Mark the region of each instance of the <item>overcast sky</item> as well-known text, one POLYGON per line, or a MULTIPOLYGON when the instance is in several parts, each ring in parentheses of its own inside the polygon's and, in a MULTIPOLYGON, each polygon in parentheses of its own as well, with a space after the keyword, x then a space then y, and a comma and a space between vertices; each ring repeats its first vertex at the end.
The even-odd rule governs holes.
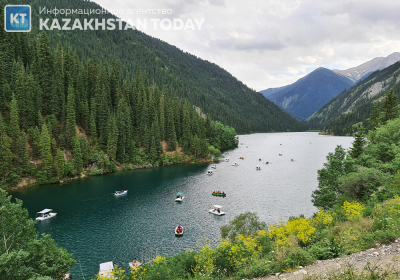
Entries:
POLYGON ((94 0, 106 9, 172 9, 172 15, 119 15, 126 20, 130 17, 135 23, 138 18, 142 20, 147 19, 179 18, 185 21, 192 19, 204 20, 201 30, 177 31, 154 30, 150 24, 144 32, 165 41, 201 58, 217 64, 228 71, 250 87, 258 91, 266 88, 283 86, 292 83, 320 66, 332 69, 345 69, 356 66, 378 56, 385 56, 400 50, 400 1, 396 0, 355 1, 337 0, 210 0, 94 0))

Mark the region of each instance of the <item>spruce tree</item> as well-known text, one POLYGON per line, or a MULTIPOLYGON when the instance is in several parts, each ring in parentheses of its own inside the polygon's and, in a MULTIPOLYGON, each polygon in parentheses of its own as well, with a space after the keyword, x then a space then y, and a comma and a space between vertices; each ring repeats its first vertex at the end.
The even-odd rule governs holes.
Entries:
POLYGON ((155 163, 158 159, 158 155, 156 145, 155 137, 153 135, 151 138, 150 158, 153 163, 155 163))
POLYGON ((62 150, 58 149, 57 152, 57 154, 54 160, 54 165, 56 172, 58 180, 59 179, 63 177, 64 177, 65 171, 64 172, 65 165, 65 161, 64 154, 62 150))
POLYGON ((39 83, 42 89, 43 93, 43 111, 44 115, 51 114, 53 109, 56 109, 52 105, 53 91, 54 87, 53 86, 53 82, 54 64, 52 54, 50 47, 50 43, 47 35, 44 31, 40 35, 37 49, 38 63, 38 69, 39 83))
POLYGON ((20 136, 17 141, 16 144, 16 165, 21 168, 26 172, 28 171, 29 161, 29 155, 27 146, 27 142, 26 135, 24 131, 21 131, 20 136))
POLYGON ((73 89, 71 85, 68 90, 68 95, 66 111, 66 134, 65 132, 66 138, 67 146, 72 148, 74 144, 76 135, 76 125, 75 104, 75 97, 73 89))
POLYGON ((40 138, 40 142, 39 146, 40 150, 40 157, 42 164, 42 169, 47 171, 50 172, 52 168, 52 164, 51 143, 51 139, 49 134, 48 131, 46 123, 44 123, 42 129, 40 138))
POLYGON ((80 142, 78 137, 76 137, 74 138, 73 151, 73 164, 75 172, 79 175, 82 171, 83 166, 83 162, 81 149, 80 142))
POLYGON ((396 119, 399 115, 399 108, 397 100, 397 95, 395 94, 393 89, 391 89, 387 95, 385 97, 384 103, 382 107, 383 116, 382 123, 384 124, 389 120, 396 119))
POLYGON ((353 147, 350 149, 349 154, 354 158, 358 158, 363 152, 366 141, 365 138, 365 134, 363 125, 361 124, 358 130, 358 133, 355 134, 355 140, 353 143, 353 147))
POLYGON ((19 119, 19 118, 17 101, 15 96, 16 95, 12 94, 12 98, 10 107, 10 118, 9 131, 9 135, 14 142, 15 144, 20 136, 19 119))
POLYGON ((13 155, 10 148, 10 143, 8 135, 7 136, 5 125, 2 118, 1 113, 0 115, 0 179, 4 177, 7 173, 11 171, 12 165, 13 155))
POLYGON ((111 115, 110 114, 109 123, 109 131, 107 143, 107 153, 111 161, 112 160, 116 160, 117 147, 118 137, 118 130, 115 116, 111 115))

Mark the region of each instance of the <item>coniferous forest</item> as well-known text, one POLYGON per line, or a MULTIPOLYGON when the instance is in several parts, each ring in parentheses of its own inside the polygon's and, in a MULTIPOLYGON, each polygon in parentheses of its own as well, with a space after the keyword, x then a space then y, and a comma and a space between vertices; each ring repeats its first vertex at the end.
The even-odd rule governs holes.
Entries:
POLYGON ((153 84, 139 69, 134 75, 123 78, 115 61, 108 63, 93 52, 89 59, 79 59, 73 47, 58 44, 53 50, 46 33, 34 34, 5 33, 2 17, 0 30, 0 169, 1 187, 6 188, 14 187, 21 183, 28 184, 42 184, 62 181, 66 178, 80 176, 84 171, 89 175, 95 175, 140 167, 148 167, 195 161, 220 155, 219 149, 237 147, 236 130, 219 122, 215 122, 186 100, 178 97, 165 86, 160 88, 153 84))
MULTIPOLYGON (((304 126, 259 93, 248 87, 225 70, 215 64, 183 51, 159 39, 150 36, 138 30, 108 30, 78 31, 44 30, 49 38, 51 49, 55 50, 60 42, 64 47, 71 46, 79 58, 87 61, 95 51, 98 58, 102 58, 110 64, 115 60, 115 64, 119 66, 120 74, 124 77, 129 77, 133 75, 140 69, 143 76, 147 77, 150 84, 156 84, 161 90, 166 84, 169 92, 189 101, 193 105, 197 106, 214 120, 219 121, 234 128, 238 134, 277 131, 304 131, 304 126)), ((51 20, 58 17, 53 14, 39 14, 42 9, 60 8, 77 9, 102 9, 96 2, 77 0, 64 1, 60 0, 34 0, 26 2, 19 0, 12 1, 6 0, 0 0, 1 4, 30 4, 32 8, 32 30, 38 34, 39 18, 51 20)), ((67 16, 72 20, 88 18, 93 19, 107 19, 116 17, 110 14, 90 15, 71 14, 67 16)))

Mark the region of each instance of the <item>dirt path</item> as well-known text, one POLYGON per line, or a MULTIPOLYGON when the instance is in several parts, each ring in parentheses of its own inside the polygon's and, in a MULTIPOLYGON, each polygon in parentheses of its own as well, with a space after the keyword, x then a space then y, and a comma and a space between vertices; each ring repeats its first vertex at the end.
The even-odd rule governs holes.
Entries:
POLYGON ((369 262, 370 267, 378 267, 381 269, 386 269, 389 267, 393 270, 400 271, 400 238, 388 245, 383 245, 361 252, 356 253, 342 258, 331 259, 331 260, 318 261, 314 264, 305 267, 301 267, 297 270, 286 273, 273 275, 262 278, 256 278, 262 280, 270 280, 274 279, 287 280, 302 280, 308 276, 317 275, 322 278, 327 276, 330 272, 338 272, 342 271, 349 265, 353 266, 360 273, 369 262))

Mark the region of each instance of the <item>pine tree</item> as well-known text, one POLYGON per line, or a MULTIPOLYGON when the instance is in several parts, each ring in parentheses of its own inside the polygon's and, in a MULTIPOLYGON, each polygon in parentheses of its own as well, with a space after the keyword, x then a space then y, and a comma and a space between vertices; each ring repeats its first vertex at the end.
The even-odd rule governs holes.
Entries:
POLYGON ((42 166, 43 170, 50 172, 52 167, 52 163, 51 144, 51 139, 49 134, 48 131, 46 123, 44 123, 42 129, 40 140, 39 149, 40 147, 40 158, 42 162, 42 166))
POLYGON ((54 160, 54 165, 56 172, 58 180, 59 179, 63 177, 64 177, 65 171, 64 172, 65 165, 65 161, 64 154, 59 148, 57 151, 57 154, 54 160))
POLYGON ((353 146, 350 150, 349 153, 353 158, 358 158, 363 152, 366 140, 365 139, 365 134, 363 125, 361 124, 358 130, 358 133, 355 134, 355 141, 353 142, 353 146))
POLYGON ((73 163, 74 169, 77 174, 79 174, 82 172, 83 164, 81 148, 79 138, 77 137, 74 138, 73 153, 73 163))
POLYGON ((15 144, 20 136, 19 119, 19 118, 17 101, 15 95, 13 94, 12 96, 10 112, 10 118, 9 131, 9 135, 13 141, 15 144))
POLYGON ((0 115, 0 179, 4 177, 7 173, 11 171, 12 165, 13 155, 10 148, 10 143, 9 138, 6 132, 5 125, 2 118, 1 113, 0 115))
POLYGON ((76 133, 76 126, 75 105, 75 97, 73 89, 71 85, 68 90, 68 95, 66 111, 66 134, 65 132, 67 144, 68 147, 73 147, 75 141, 76 133))

